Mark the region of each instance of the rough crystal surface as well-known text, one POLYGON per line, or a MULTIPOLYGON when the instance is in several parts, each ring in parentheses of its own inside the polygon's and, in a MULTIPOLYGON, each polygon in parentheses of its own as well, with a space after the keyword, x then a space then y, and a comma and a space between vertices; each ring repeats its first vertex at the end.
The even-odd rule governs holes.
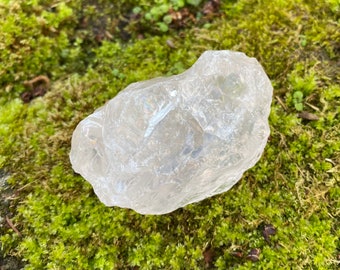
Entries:
POLYGON ((241 177, 243 173, 257 162, 263 151, 269 135, 268 117, 272 98, 272 86, 262 67, 255 58, 249 58, 244 53, 229 51, 205 51, 193 66, 181 74, 165 78, 158 78, 131 84, 114 98, 79 123, 73 134, 70 157, 74 170, 91 183, 99 199, 107 206, 118 206, 132 209, 143 214, 164 214, 186 205, 229 190, 241 177))

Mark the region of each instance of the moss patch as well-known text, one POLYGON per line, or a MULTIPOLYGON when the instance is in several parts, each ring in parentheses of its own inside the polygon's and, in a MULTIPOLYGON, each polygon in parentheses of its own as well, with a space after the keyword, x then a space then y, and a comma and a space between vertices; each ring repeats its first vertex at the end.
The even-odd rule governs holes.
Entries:
MULTIPOLYGON (((0 1, 0 26, 2 34, 0 57, 8 60, 0 66, 1 105, 0 110, 0 177, 8 174, 9 178, 1 188, 2 202, 7 202, 1 208, 1 257, 22 260, 28 269, 124 269, 128 268, 143 269, 211 269, 289 268, 336 269, 339 263, 339 211, 340 207, 339 168, 340 92, 338 66, 339 58, 338 1, 239 1, 221 1, 218 15, 210 20, 208 26, 192 21, 181 29, 170 26, 163 34, 157 23, 164 22, 164 16, 171 14, 170 6, 181 1, 123 1, 116 14, 127 14, 132 10, 145 16, 155 7, 168 4, 169 10, 152 19, 155 28, 145 29, 141 40, 139 36, 141 29, 133 27, 133 22, 116 30, 128 32, 130 40, 123 42, 121 35, 109 30, 108 1, 98 1, 107 23, 101 32, 109 31, 108 38, 96 41, 94 18, 99 15, 90 12, 91 1, 67 1, 56 4, 52 1, 0 1), (226 49, 239 50, 261 61, 275 88, 270 118, 271 135, 264 154, 258 164, 244 175, 241 181, 228 192, 186 207, 164 216, 143 216, 126 209, 104 207, 95 196, 90 185, 71 170, 68 156, 72 132, 78 122, 130 83, 163 75, 177 74, 188 68, 206 49, 226 49), (24 88, 22 82, 43 73, 51 79, 51 88, 47 94, 24 104, 19 97, 24 88), (315 115, 319 120, 313 121, 299 117, 301 111, 315 115), (275 227, 275 233, 264 238, 264 227, 275 227), (91 23, 87 27, 78 25, 85 17, 91 23), (80 3, 86 6, 86 16, 79 11, 80 3)), ((182 1, 190 13, 199 19, 208 1, 182 1)))

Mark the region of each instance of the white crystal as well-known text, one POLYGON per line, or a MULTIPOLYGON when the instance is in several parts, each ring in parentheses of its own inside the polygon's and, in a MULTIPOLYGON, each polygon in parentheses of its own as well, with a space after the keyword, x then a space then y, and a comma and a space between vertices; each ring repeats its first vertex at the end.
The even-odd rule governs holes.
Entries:
POLYGON ((258 161, 265 147, 269 133, 268 118, 273 91, 270 81, 261 66, 255 58, 249 58, 244 53, 229 51, 206 51, 191 68, 181 74, 165 78, 158 78, 131 84, 105 105, 79 123, 73 134, 70 157, 73 169, 91 183, 99 199, 107 206, 118 206, 132 209, 143 214, 164 214, 186 205, 229 190, 241 177, 243 173, 258 161))

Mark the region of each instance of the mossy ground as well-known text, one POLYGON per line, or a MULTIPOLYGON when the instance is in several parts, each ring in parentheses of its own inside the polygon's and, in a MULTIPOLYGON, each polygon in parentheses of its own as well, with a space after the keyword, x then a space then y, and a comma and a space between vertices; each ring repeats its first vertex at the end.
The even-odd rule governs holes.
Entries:
POLYGON ((303 1, 261 0, 221 1, 218 10, 208 9, 207 2, 216 3, 220 1, 119 1, 120 4, 110 4, 116 1, 20 1, 0 0, 0 140, 1 228, 0 267, 11 269, 25 265, 26 269, 276 269, 338 269, 340 260, 340 193, 339 180, 340 116, 339 55, 340 45, 338 0, 303 1), (72 132, 78 122, 130 83, 163 75, 177 74, 189 67, 206 49, 228 49, 242 51, 257 58, 264 67, 274 85, 274 95, 270 117, 271 135, 261 160, 228 192, 162 216, 142 216, 129 209, 109 208, 100 203, 87 182, 72 171, 68 157, 72 132), (51 87, 46 95, 25 103, 19 97, 25 90, 23 82, 39 75, 47 75, 51 81, 51 87), (168 15, 176 12, 185 15, 183 23, 169 20, 168 15), (266 228, 273 228, 269 237, 266 228))

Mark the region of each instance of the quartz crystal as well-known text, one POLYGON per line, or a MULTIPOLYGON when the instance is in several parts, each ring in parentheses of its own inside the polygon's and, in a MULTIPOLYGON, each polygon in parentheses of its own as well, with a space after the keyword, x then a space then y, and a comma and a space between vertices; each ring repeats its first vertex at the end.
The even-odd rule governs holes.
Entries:
POLYGON ((186 205, 229 190, 241 177, 243 173, 258 161, 265 147, 269 134, 268 118, 273 90, 269 79, 261 66, 255 58, 249 58, 243 52, 223 51, 205 51, 192 67, 178 75, 152 79, 131 84, 115 97, 79 123, 73 134, 70 157, 73 169, 90 182, 100 200, 106 205, 133 209, 142 214, 164 214, 186 205))

